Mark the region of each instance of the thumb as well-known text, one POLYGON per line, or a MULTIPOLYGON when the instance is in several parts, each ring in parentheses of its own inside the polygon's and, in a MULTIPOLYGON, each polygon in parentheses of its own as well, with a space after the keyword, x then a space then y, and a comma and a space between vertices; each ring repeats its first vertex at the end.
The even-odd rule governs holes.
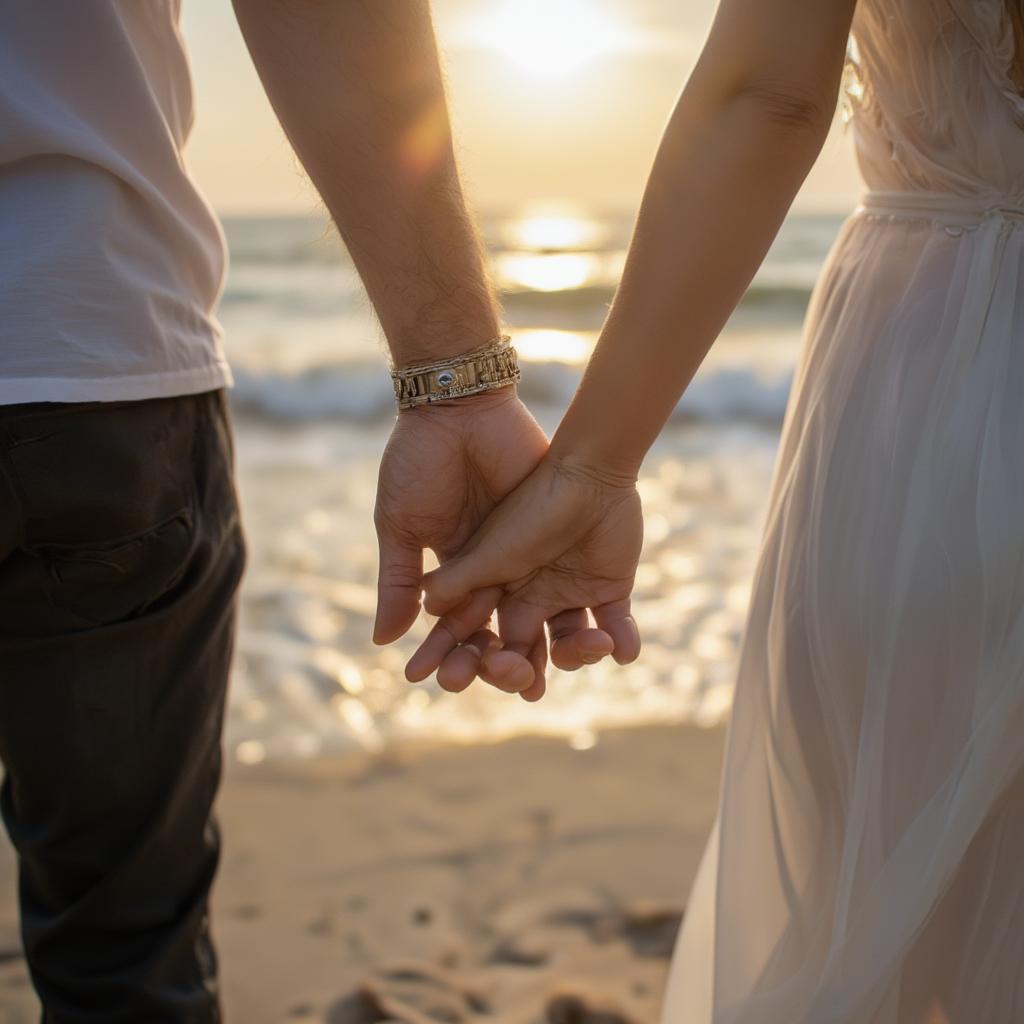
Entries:
POLYGON ((388 532, 379 536, 378 600, 373 632, 373 643, 378 644, 391 643, 406 633, 418 616, 423 565, 423 552, 420 546, 388 532))
POLYGON ((424 593, 424 608, 429 614, 441 616, 459 606, 475 591, 492 586, 500 586, 522 575, 520 570, 510 574, 507 570, 508 559, 482 537, 480 541, 474 540, 464 552, 448 560, 424 576, 422 582, 424 593))

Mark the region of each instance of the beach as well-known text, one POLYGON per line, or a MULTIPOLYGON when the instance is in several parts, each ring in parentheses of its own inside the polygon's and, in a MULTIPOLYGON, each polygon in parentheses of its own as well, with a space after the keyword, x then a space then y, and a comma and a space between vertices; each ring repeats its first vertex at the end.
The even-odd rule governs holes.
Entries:
MULTIPOLYGON (((385 353, 351 263, 323 221, 316 218, 231 218, 225 223, 233 261, 220 311, 235 379, 231 402, 236 432, 237 476, 249 549, 225 730, 225 781, 218 804, 226 844, 212 910, 228 1021, 256 1024, 309 1020, 340 1024, 656 1024, 672 945, 716 806, 723 744, 782 421, 800 351, 802 318, 816 277, 841 217, 794 215, 645 461, 639 482, 646 534, 632 602, 645 647, 628 667, 606 662, 572 673, 550 670, 545 697, 534 705, 477 682, 462 694, 447 694, 432 680, 410 685, 402 667, 431 625, 424 615, 403 640, 383 648, 371 644, 377 557, 372 517, 377 467, 395 415, 385 353)), ((524 369, 520 395, 549 435, 573 393, 621 272, 631 218, 616 213, 544 209, 484 217, 491 267, 524 369)), ((14 858, 5 844, 0 852, 0 1024, 39 1020, 17 937, 14 858)))
MULTIPOLYGON (((518 734, 559 735, 585 747, 597 729, 648 723, 721 724, 727 716, 782 419, 800 349, 802 318, 818 271, 842 219, 834 215, 792 215, 747 294, 697 373, 644 464, 639 484, 645 511, 645 539, 633 602, 646 644, 640 661, 622 668, 609 662, 575 674, 552 672, 548 694, 537 704, 510 704, 488 687, 474 687, 453 701, 432 680, 412 687, 403 679, 403 665, 431 624, 423 617, 399 643, 380 649, 371 644, 377 553, 372 518, 377 466, 395 415, 385 350, 351 263, 327 224, 315 218, 255 218, 226 220, 232 265, 220 312, 236 382, 231 398, 236 428, 239 484, 250 552, 227 725, 229 757, 249 765, 269 760, 331 756, 355 749, 377 751, 402 738, 486 743, 518 734)), ((546 431, 553 432, 575 388, 616 286, 632 225, 628 214, 547 204, 482 217, 491 269, 522 364, 520 396, 546 431)))
MULTIPOLYGON (((218 805, 224 836, 222 868, 212 913, 228 1021, 261 1024, 314 1021, 330 1024, 427 1024, 656 1024, 672 942, 715 809, 724 736, 720 727, 651 725, 602 731, 587 749, 577 750, 563 737, 520 736, 493 744, 440 744, 408 739, 377 753, 357 751, 329 758, 275 760, 257 765, 230 764, 218 805)), ((14 859, 6 846, 0 857, 0 1020, 5 1024, 35 1024, 39 1017, 17 941, 14 859)))

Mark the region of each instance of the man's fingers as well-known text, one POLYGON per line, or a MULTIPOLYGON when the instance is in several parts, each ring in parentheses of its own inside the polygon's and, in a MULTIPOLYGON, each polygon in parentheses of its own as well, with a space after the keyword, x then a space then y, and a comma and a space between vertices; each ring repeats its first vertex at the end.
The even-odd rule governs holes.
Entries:
POLYGON ((546 641, 543 614, 532 606, 517 603, 512 600, 498 605, 500 648, 492 648, 483 654, 480 672, 482 678, 506 692, 523 693, 536 686, 539 673, 543 685, 544 660, 538 660, 536 645, 540 641, 542 658, 546 653, 546 641))
POLYGON ((533 681, 530 686, 519 692, 522 698, 530 702, 536 702, 544 695, 546 688, 547 640, 542 627, 538 638, 528 657, 533 669, 533 681))
POLYGON ((516 666, 516 679, 523 684, 515 688, 518 693, 536 681, 539 668, 542 677, 546 660, 546 637, 544 633, 544 616, 542 608, 513 600, 501 603, 498 608, 499 632, 502 643, 502 649, 485 653, 481 666, 489 677, 509 671, 509 666, 516 666), (544 661, 539 661, 535 650, 538 640, 542 641, 545 655, 544 661))
POLYGON ((627 598, 620 601, 611 602, 591 609, 598 627, 611 637, 614 644, 613 657, 617 663, 624 664, 634 661, 640 655, 641 643, 639 631, 635 620, 630 612, 630 600, 627 598))
POLYGON ((372 637, 375 644, 388 644, 405 634, 415 621, 419 613, 423 560, 422 548, 418 545, 404 540, 391 533, 385 533, 379 537, 378 599, 372 637))
POLYGON ((509 693, 516 693, 531 685, 535 676, 530 661, 511 651, 502 651, 499 636, 489 629, 482 629, 473 634, 469 639, 448 653, 437 670, 437 679, 442 688, 451 692, 460 692, 468 687, 478 675, 487 683, 509 693), (485 654, 489 655, 487 669, 481 665, 485 654))
POLYGON ((548 629, 551 641, 551 661, 556 667, 568 671, 574 671, 587 664, 594 664, 613 652, 614 642, 610 636, 602 630, 591 628, 586 609, 578 608, 562 612, 548 620, 548 629))
POLYGON ((446 655, 437 670, 437 679, 440 686, 450 692, 457 693, 466 689, 475 679, 478 674, 483 653, 491 647, 500 645, 500 640, 494 632, 488 629, 482 629, 473 634, 463 643, 446 655))
POLYGON ((498 647, 492 647, 484 653, 478 673, 485 682, 507 693, 520 693, 532 685, 535 678, 534 669, 529 659, 518 652, 498 647))
POLYGON ((407 663, 405 673, 409 682, 420 682, 437 670, 449 653, 488 623, 501 594, 499 588, 489 588, 475 593, 436 623, 407 663))

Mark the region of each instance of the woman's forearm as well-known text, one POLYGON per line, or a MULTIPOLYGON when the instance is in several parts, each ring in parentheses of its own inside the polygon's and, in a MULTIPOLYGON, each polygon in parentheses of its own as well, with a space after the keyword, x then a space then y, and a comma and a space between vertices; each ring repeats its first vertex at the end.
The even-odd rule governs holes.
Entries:
MULTIPOLYGON (((723 88, 721 82, 703 83, 699 65, 668 125, 647 186, 620 286, 583 380, 552 443, 553 453, 616 476, 635 477, 643 458, 754 276, 826 137, 835 104, 842 61, 842 50, 818 71, 816 88, 723 88)), ((834 50, 843 39, 841 22, 829 26, 834 50)))

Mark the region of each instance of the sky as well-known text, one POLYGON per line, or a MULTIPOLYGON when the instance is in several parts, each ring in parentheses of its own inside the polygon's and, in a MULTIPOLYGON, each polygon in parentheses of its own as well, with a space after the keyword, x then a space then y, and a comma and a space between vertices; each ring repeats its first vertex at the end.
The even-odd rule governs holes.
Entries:
MULTIPOLYGON (((543 201, 571 201, 627 211, 636 207, 665 122, 699 52, 714 12, 714 0, 435 0, 433 10, 445 66, 458 154, 470 201, 480 210, 517 208, 543 201)), ((198 116, 186 156, 195 178, 221 213, 297 213, 317 209, 317 200, 271 111, 234 20, 230 0, 184 0, 183 29, 192 59, 198 116)), ((859 191, 850 139, 838 119, 817 163, 796 202, 797 210, 846 211, 853 206, 859 191)))

